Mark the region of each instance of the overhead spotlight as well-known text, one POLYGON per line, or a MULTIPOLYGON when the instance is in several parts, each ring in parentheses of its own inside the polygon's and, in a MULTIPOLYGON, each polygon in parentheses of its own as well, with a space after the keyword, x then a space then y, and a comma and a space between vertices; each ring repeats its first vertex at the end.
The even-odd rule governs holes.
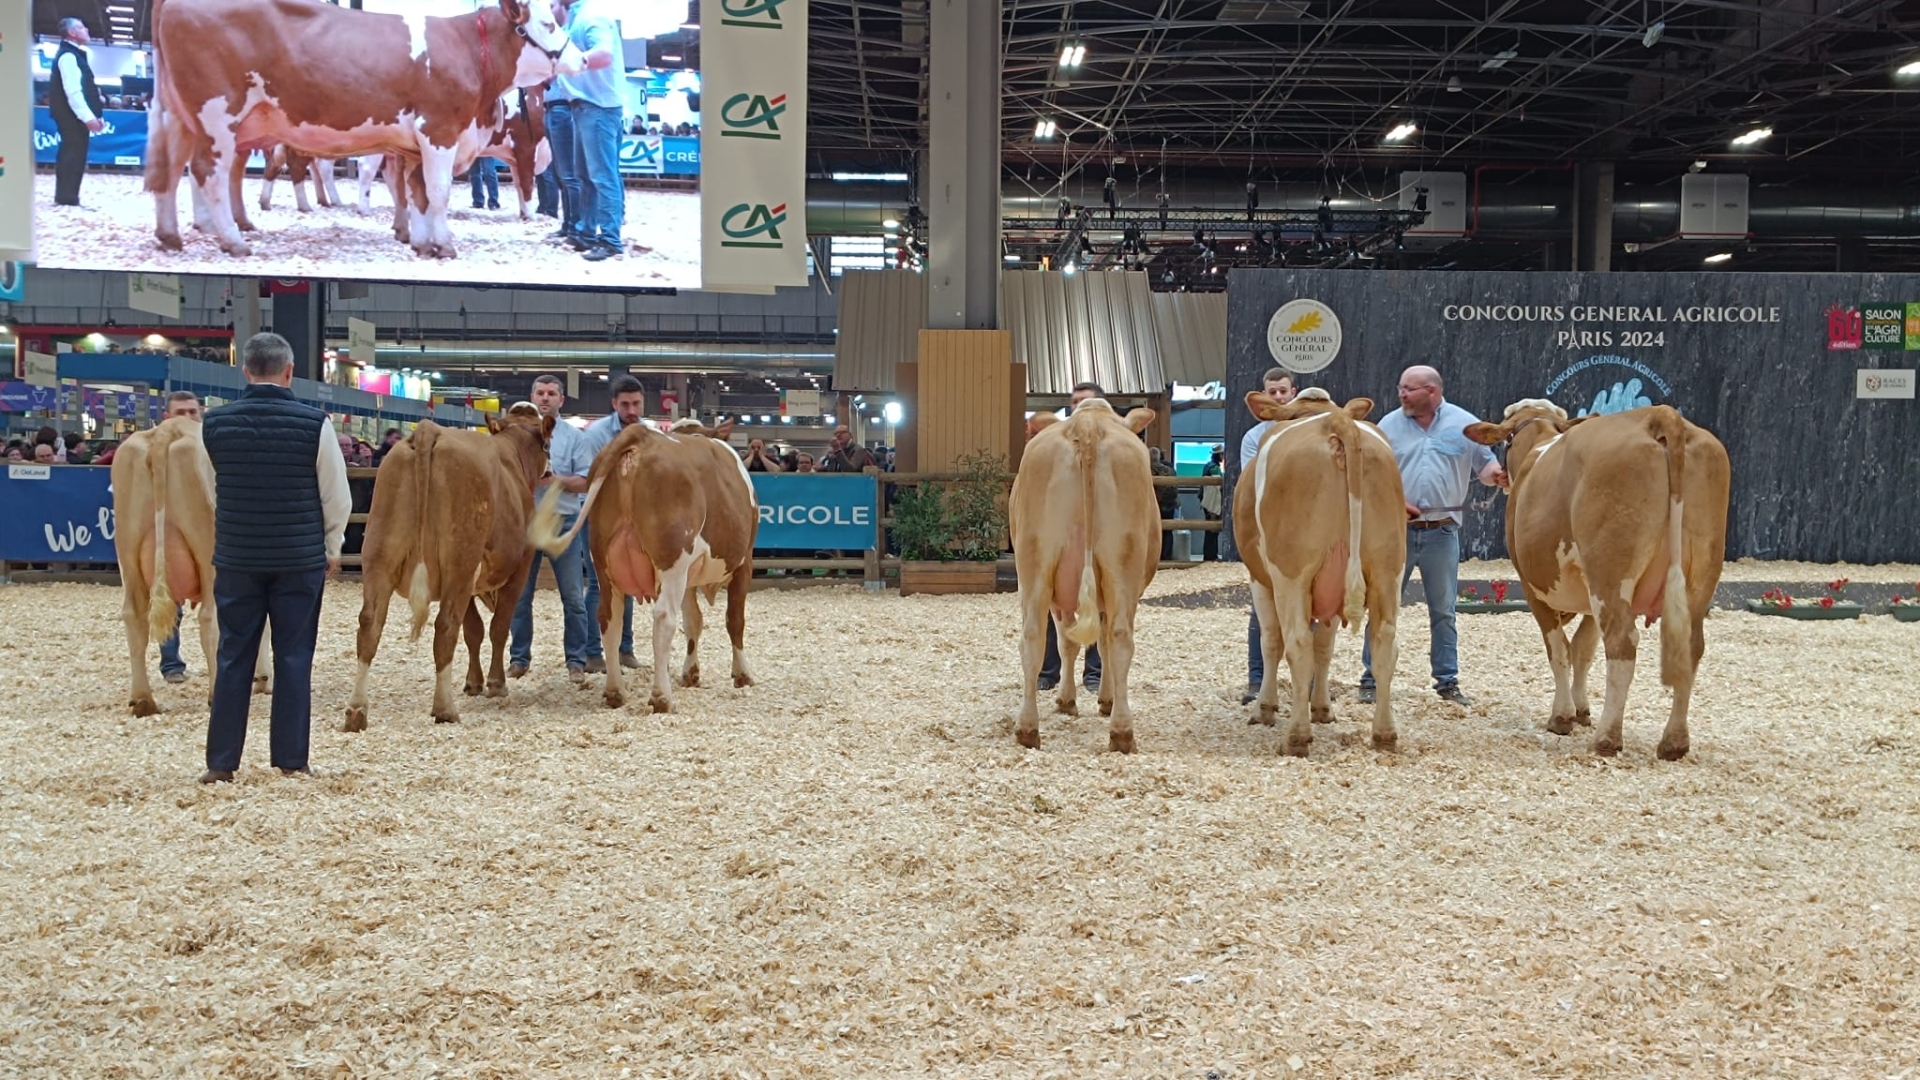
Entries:
POLYGON ((882 224, 883 228, 889 231, 896 230, 900 227, 900 222, 896 219, 890 217, 883 220, 882 224))
POLYGON ((1642 38, 1643 47, 1650 49, 1656 45, 1663 35, 1666 28, 1664 21, 1658 21, 1649 26, 1642 38))
POLYGON ((1084 61, 1087 51, 1084 44, 1070 42, 1063 47, 1059 60, 1059 64, 1062 68, 1069 69, 1078 68, 1084 61))
POLYGON ((1117 212, 1117 202, 1116 181, 1114 177, 1109 176, 1105 178, 1103 186, 1103 200, 1109 211, 1109 216, 1113 217, 1117 212))
POLYGON ((1770 126, 1754 127, 1753 129, 1731 139, 1731 145, 1738 147, 1756 145, 1770 137, 1774 133, 1770 126))
POLYGON ((1481 71, 1495 70, 1504 67, 1509 61, 1518 57, 1517 48, 1510 48, 1501 51, 1494 56, 1482 62, 1480 67, 1481 71))
POLYGON ((1451 77, 1446 85, 1446 90, 1451 93, 1457 93, 1462 92, 1464 88, 1462 83, 1458 76, 1451 77))
POLYGON ((1075 261, 1070 259, 1066 262, 1062 268, 1063 275, 1072 276, 1076 273, 1077 266, 1075 261))
POLYGON ((1057 133, 1057 123, 1051 119, 1043 118, 1036 123, 1034 131, 1034 139, 1042 141, 1047 141, 1053 139, 1057 133))
POLYGON ((1706 256, 1703 260, 1704 263, 1711 264, 1723 263, 1731 260, 1733 256, 1731 252, 1719 252, 1706 256))
POLYGON ((1692 173, 1698 173, 1704 171, 1708 164, 1704 159, 1695 160, 1690 164, 1688 172, 1692 173))
POLYGON ((1385 140, 1391 142, 1401 141, 1411 136, 1417 131, 1417 126, 1410 122, 1403 122, 1392 128, 1385 136, 1385 140))

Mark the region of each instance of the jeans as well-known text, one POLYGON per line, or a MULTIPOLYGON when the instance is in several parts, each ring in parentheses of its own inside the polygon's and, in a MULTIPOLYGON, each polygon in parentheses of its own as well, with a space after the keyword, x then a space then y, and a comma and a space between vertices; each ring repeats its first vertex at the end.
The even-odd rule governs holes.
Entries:
POLYGON ((1250 612, 1248 635, 1248 684, 1255 687, 1264 679, 1264 659, 1261 643, 1261 633, 1257 610, 1250 612))
MULTIPOLYGON (((588 623, 583 595, 582 560, 587 547, 584 529, 561 554, 552 557, 541 551, 535 551, 526 584, 515 608, 510 628, 509 661, 511 665, 530 667, 533 626, 532 609, 541 559, 546 557, 552 567, 563 605, 563 649, 568 669, 584 668, 587 660, 588 623)), ((563 533, 572 528, 578 514, 563 514, 560 527, 563 533)))
POLYGON ((575 174, 579 177, 581 234, 606 245, 620 247, 624 213, 624 187, 618 161, 621 138, 621 110, 575 101, 573 105, 573 160, 575 174))
POLYGON ((559 212, 560 192, 559 184, 555 176, 554 167, 550 164, 547 170, 537 174, 535 178, 536 200, 535 213, 556 218, 559 212))
POLYGON ((556 102, 548 101, 545 118, 552 157, 548 171, 559 191, 561 232, 575 236, 584 235, 581 222, 581 184, 574 165, 575 130, 573 104, 567 101, 556 102))
MULTIPOLYGON (((604 648, 600 636, 597 622, 600 599, 599 583, 592 559, 583 558, 586 586, 584 607, 588 634, 586 655, 590 658, 603 658, 604 648)), ((627 596, 624 603, 623 626, 619 651, 623 656, 634 654, 633 625, 634 597, 627 596)))
POLYGON ((497 162, 491 158, 482 157, 475 160, 470 169, 470 185, 473 203, 476 208, 488 205, 497 207, 499 200, 499 192, 497 162))
POLYGON ((180 628, 182 621, 182 610, 176 607, 173 633, 159 646, 160 658, 160 670, 163 676, 185 672, 186 666, 180 656, 180 628))
MULTIPOLYGON (((1059 681, 1062 664, 1053 620, 1050 615, 1046 621, 1046 641, 1042 667, 1039 676, 1041 680, 1059 681)), ((1097 644, 1090 644, 1085 651, 1083 685, 1097 685, 1101 679, 1102 663, 1097 644)))
MULTIPOLYGON (((1459 524, 1450 523, 1438 529, 1408 529, 1408 556, 1401 585, 1402 593, 1416 566, 1420 570, 1431 629, 1430 660, 1434 689, 1444 690, 1458 686, 1456 603, 1459 561, 1459 524)), ((1359 683, 1364 689, 1375 686, 1371 668, 1371 628, 1369 624, 1368 643, 1363 649, 1363 673, 1359 683)))
POLYGON ((276 768, 297 769, 307 767, 310 741, 311 677, 326 570, 322 569, 282 572, 251 572, 221 568, 214 584, 219 641, 206 746, 206 765, 209 770, 238 770, 243 752, 259 647, 267 627, 271 626, 273 684, 271 701, 270 762, 276 768))

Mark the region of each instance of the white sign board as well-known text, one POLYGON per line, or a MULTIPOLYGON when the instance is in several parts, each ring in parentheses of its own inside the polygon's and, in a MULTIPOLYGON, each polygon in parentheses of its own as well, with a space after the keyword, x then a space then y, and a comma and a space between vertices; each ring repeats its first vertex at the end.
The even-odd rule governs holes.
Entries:
POLYGON ((24 381, 32 385, 50 387, 58 384, 57 367, 58 359, 56 355, 26 350, 23 369, 24 381))
POLYGON ((128 274, 129 305, 132 309, 172 319, 180 318, 181 296, 181 282, 177 275, 137 273, 128 274))
POLYGON ((752 291, 807 283, 806 154, 808 0, 749 3, 738 0, 701 0, 701 197, 702 287, 709 290, 752 291))
POLYGON ((349 356, 356 362, 366 366, 373 366, 376 356, 376 328, 374 323, 356 318, 349 317, 347 326, 348 334, 349 356))
POLYGON ((797 417, 812 417, 821 415, 821 398, 820 391, 813 389, 788 389, 785 394, 785 415, 797 417))
POLYGON ((19 464, 15 463, 8 466, 8 478, 12 480, 49 480, 51 476, 51 466, 42 464, 19 464))
POLYGON ((1856 373, 1856 399, 1896 399, 1913 400, 1916 396, 1916 372, 1912 369, 1859 369, 1856 373))
POLYGON ((35 169, 35 154, 32 139, 33 96, 30 64, 33 42, 29 3, 18 0, 0 5, 0 87, 6 88, 0 95, 0 260, 32 261, 35 169))

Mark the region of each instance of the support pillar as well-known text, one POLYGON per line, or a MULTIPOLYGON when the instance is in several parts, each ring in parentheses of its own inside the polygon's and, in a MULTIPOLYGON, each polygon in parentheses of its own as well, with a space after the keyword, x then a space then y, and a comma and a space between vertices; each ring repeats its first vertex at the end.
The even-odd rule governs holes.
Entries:
POLYGON ((326 284, 315 280, 304 293, 278 292, 272 297, 273 325, 275 330, 290 343, 294 356, 294 377, 320 381, 323 377, 326 284))
POLYGON ((1615 164, 1611 162, 1589 162, 1577 166, 1575 217, 1574 258, 1576 270, 1604 272, 1610 271, 1614 198, 1615 164))
POLYGON ((921 197, 929 219, 928 328, 995 330, 1000 269, 1001 82, 1000 39, 1003 0, 930 0, 930 166, 921 176, 921 197))
POLYGON ((261 285, 259 278, 231 278, 230 285, 232 312, 233 346, 230 357, 235 364, 239 363, 239 351, 246 341, 263 329, 263 316, 260 293, 261 285))

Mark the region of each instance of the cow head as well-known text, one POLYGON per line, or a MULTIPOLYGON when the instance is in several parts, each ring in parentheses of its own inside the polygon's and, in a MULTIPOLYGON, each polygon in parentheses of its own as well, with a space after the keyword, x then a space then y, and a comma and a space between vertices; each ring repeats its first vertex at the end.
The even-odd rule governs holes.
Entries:
POLYGON ((729 439, 735 427, 736 420, 731 418, 716 426, 710 427, 703 424, 697 419, 692 417, 685 417, 674 421, 669 430, 675 434, 689 434, 707 437, 724 443, 729 439))
POLYGON ((1301 391, 1292 401, 1282 405, 1265 391, 1249 391, 1245 399, 1250 412, 1257 420, 1282 422, 1305 418, 1328 412, 1343 411, 1356 421, 1365 419, 1375 406, 1371 398, 1359 397, 1351 399, 1343 406, 1336 405, 1326 391, 1316 386, 1301 391))
POLYGON ((488 415, 487 426, 491 434, 509 441, 514 461, 518 464, 530 491, 547 471, 548 465, 547 451, 555 421, 553 417, 542 415, 516 406, 503 416, 488 415))
POLYGON ((586 70, 584 57, 570 41, 568 33, 560 24, 549 0, 500 0, 500 9, 519 36, 525 41, 517 66, 514 85, 527 86, 543 83, 555 74, 574 75, 586 70))
POLYGON ((1487 446, 1509 443, 1508 460, 1517 484, 1530 465, 1536 449, 1582 421, 1569 419, 1565 410, 1546 399, 1523 399, 1508 406, 1500 423, 1478 422, 1467 426, 1463 432, 1468 439, 1487 446))
POLYGON ((1059 417, 1055 412, 1043 411, 1036 413, 1027 419, 1025 425, 1025 437, 1029 441, 1043 430, 1061 422, 1059 417))

